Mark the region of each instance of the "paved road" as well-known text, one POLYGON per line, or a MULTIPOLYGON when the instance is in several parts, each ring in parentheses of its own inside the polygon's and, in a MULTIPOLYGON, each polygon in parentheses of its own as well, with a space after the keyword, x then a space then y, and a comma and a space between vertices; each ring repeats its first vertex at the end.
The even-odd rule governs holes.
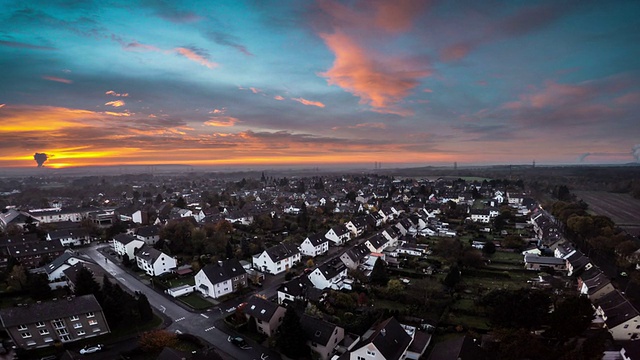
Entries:
MULTIPOLYGON (((146 295, 150 303, 156 310, 172 320, 172 324, 166 330, 193 334, 203 339, 226 354, 220 354, 229 359, 259 359, 263 352, 268 354, 270 359, 280 359, 279 355, 270 351, 247 339, 252 346, 251 350, 242 350, 227 341, 228 334, 220 329, 216 324, 222 324, 222 315, 227 313, 218 309, 197 313, 191 312, 176 304, 167 296, 156 291, 143 283, 110 260, 105 261, 104 255, 98 251, 98 246, 94 245, 81 250, 113 276, 123 287, 128 289, 132 292, 140 292, 146 295)), ((234 334, 225 326, 224 330, 234 334)))

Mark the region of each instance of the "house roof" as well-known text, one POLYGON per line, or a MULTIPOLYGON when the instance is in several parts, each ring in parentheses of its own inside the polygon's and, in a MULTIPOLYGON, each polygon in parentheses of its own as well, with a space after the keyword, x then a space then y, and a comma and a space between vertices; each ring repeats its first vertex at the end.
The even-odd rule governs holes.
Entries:
POLYGON ((356 262, 360 261, 363 258, 371 253, 371 252, 368 247, 364 244, 359 244, 346 251, 345 254, 351 261, 356 262))
POLYGON ((278 291, 295 297, 301 297, 306 295, 307 289, 314 287, 307 276, 299 276, 289 281, 284 283, 279 286, 278 291))
POLYGON ((136 229, 136 235, 142 237, 149 237, 158 236, 160 231, 159 226, 155 225, 149 225, 151 226, 146 226, 136 229))
POLYGON ((48 233, 49 237, 53 240, 56 240, 64 238, 80 238, 89 236, 88 230, 84 228, 78 228, 74 229, 67 229, 55 230, 48 233))
POLYGON ((334 278, 342 273, 346 269, 346 265, 338 259, 333 259, 335 260, 322 264, 315 270, 320 272, 327 280, 334 278))
POLYGON ((269 322, 276 312, 280 306, 277 304, 256 296, 252 296, 247 302, 243 309, 244 313, 253 317, 261 321, 269 322))
POLYGON ((363 341, 358 344, 355 348, 361 348, 371 343, 378 349, 385 359, 390 360, 396 360, 401 359, 401 357, 412 341, 412 337, 407 333, 399 322, 393 317, 391 317, 376 326, 363 335, 363 341))
POLYGON ((14 244, 7 246, 7 250, 11 256, 18 258, 29 255, 44 254, 48 254, 56 252, 60 252, 64 250, 64 248, 59 240, 53 240, 51 241, 41 241, 24 243, 20 243, 14 244))
POLYGON ((156 249, 151 246, 145 244, 140 248, 139 248, 135 255, 136 258, 139 258, 151 264, 155 263, 156 260, 164 254, 162 251, 156 249))
POLYGON ((300 324, 304 332, 307 339, 308 340, 321 345, 325 346, 329 345, 329 341, 330 341, 333 334, 338 326, 323 320, 319 319, 303 314, 300 318, 300 324))
POLYGON ((347 227, 343 224, 339 224, 341 225, 337 225, 331 228, 336 235, 339 236, 341 236, 350 233, 350 232, 347 227))
POLYGON ((382 236, 380 233, 377 234, 368 239, 368 241, 374 248, 378 249, 385 245, 387 243, 387 239, 382 236))
POLYGON ((295 244, 287 243, 281 243, 265 250, 265 251, 274 263, 284 259, 291 257, 299 253, 299 249, 295 244))
POLYGON ((609 329, 621 324, 639 315, 640 314, 630 302, 617 290, 612 292, 611 292, 598 299, 593 300, 594 305, 599 307, 603 310, 606 317, 605 323, 609 329))
POLYGON ((524 258, 525 263, 533 263, 545 265, 565 265, 565 260, 563 259, 547 256, 549 257, 535 255, 533 254, 527 254, 524 258))
POLYGON ((241 275, 246 274, 246 271, 239 261, 235 259, 231 259, 214 264, 209 264, 201 269, 212 284, 217 284, 231 279, 241 275))
POLYGON ((311 244, 315 247, 327 242, 329 241, 324 237, 324 234, 317 233, 309 236, 307 238, 311 244))
POLYGON ((141 241, 129 234, 122 233, 114 236, 114 240, 123 244, 124 245, 126 245, 132 242, 133 241, 141 241))
POLYGON ((48 321, 73 315, 91 312, 103 311, 93 294, 73 297, 23 306, 0 309, 0 317, 4 326, 9 327, 25 324, 29 324, 40 321, 48 321))
POLYGON ((88 263, 80 262, 64 270, 63 272, 65 276, 71 284, 75 284, 77 280, 77 276, 79 271, 83 268, 88 269, 92 274, 94 279, 98 284, 102 285, 103 278, 106 273, 104 269, 98 265, 94 263, 88 263))
POLYGON ((50 274, 61 266, 67 263, 70 258, 76 258, 84 262, 94 262, 89 258, 84 256, 78 255, 72 250, 67 250, 55 259, 50 263, 44 267, 47 274, 50 274))
POLYGON ((438 360, 461 359, 467 360, 484 359, 481 348, 477 346, 471 337, 464 335, 466 336, 459 336, 450 340, 437 343, 431 351, 428 360, 438 360))

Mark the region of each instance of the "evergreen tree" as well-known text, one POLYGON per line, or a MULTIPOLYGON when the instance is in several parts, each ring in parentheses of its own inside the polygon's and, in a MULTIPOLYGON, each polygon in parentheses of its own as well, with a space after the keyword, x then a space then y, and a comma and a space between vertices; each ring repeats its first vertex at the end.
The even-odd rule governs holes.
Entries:
POLYGON ((461 274, 459 268, 455 265, 450 267, 450 269, 444 280, 444 284, 449 288, 452 289, 460 282, 461 278, 461 274))
POLYGON ((147 297, 143 294, 140 294, 137 299, 137 306, 141 321, 144 322, 150 321, 153 317, 153 312, 147 297))
POLYGON ((386 266, 383 260, 378 259, 375 263, 370 276, 370 280, 372 284, 383 286, 386 286, 389 280, 389 277, 386 271, 386 266))
POLYGON ((88 268, 82 267, 78 271, 76 278, 74 293, 76 296, 80 296, 84 295, 91 294, 98 296, 100 289, 100 285, 96 281, 92 273, 88 268))
POLYGON ((182 196, 178 198, 175 204, 176 207, 184 209, 186 206, 187 205, 185 200, 182 196))
POLYGON ((48 278, 46 274, 28 274, 27 284, 27 288, 31 297, 35 300, 44 300, 50 298, 52 292, 49 283, 48 278))
POLYGON ((300 324, 300 319, 298 315, 292 307, 288 307, 286 311, 281 325, 279 329, 280 333, 277 339, 277 345, 282 353, 287 356, 294 359, 299 359, 308 355, 309 349, 306 344, 306 340, 304 332, 300 324))

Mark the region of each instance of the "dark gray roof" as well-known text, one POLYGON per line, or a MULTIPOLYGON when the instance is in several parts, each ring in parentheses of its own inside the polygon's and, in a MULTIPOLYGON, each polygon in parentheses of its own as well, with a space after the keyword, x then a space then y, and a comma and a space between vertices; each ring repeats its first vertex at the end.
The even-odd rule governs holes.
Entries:
POLYGON ((141 237, 149 237, 158 236, 159 234, 159 226, 153 225, 149 226, 147 226, 138 228, 136 231, 136 235, 140 236, 141 237))
POLYGON ((53 240, 51 241, 42 241, 23 243, 12 244, 7 246, 8 253, 12 256, 19 258, 23 256, 41 254, 48 254, 56 252, 62 252, 64 249, 59 240, 53 240))
POLYGON ((221 282, 229 280, 233 278, 241 275, 246 274, 246 271, 236 258, 235 259, 227 260, 217 264, 209 264, 205 266, 202 270, 211 283, 215 285, 221 282))
POLYGON ((102 311, 102 310, 94 295, 90 294, 77 297, 73 297, 51 301, 38 303, 25 306, 6 308, 0 310, 0 317, 4 326, 9 327, 24 324, 29 324, 41 321, 49 321, 56 319, 84 313, 102 311))
POLYGON ((359 244, 346 251, 345 253, 351 260, 355 262, 359 261, 371 253, 368 247, 364 244, 359 244))
POLYGON ((139 240, 133 236, 129 234, 118 234, 114 236, 114 240, 123 244, 124 245, 126 245, 135 240, 139 240))
POLYGON ((346 226, 343 224, 342 224, 332 227, 332 229, 337 236, 341 236, 350 232, 346 226))
POLYGON ((607 318, 605 322, 610 329, 631 319, 640 314, 635 308, 620 292, 616 290, 598 299, 593 300, 593 304, 602 308, 607 318))
POLYGON ((404 352, 408 347, 412 340, 411 336, 407 333, 398 321, 393 316, 372 329, 369 336, 364 335, 363 340, 357 346, 357 348, 361 348, 370 343, 374 344, 377 349, 383 355, 384 359, 391 360, 399 360, 404 352))
POLYGON ((74 229, 67 229, 55 230, 48 233, 49 237, 54 240, 65 238, 70 238, 87 237, 89 234, 87 229, 83 228, 78 228, 74 229))
POLYGON ((346 265, 338 259, 334 259, 333 261, 325 263, 319 266, 318 269, 323 275, 327 280, 331 279, 337 276, 346 269, 346 265))
POLYGON ((299 297, 306 296, 307 289, 314 287, 309 280, 307 276, 300 276, 280 285, 278 291, 295 297, 299 297))
POLYGON ((93 260, 87 257, 78 255, 72 250, 68 250, 66 251, 44 267, 47 274, 50 274, 61 266, 67 263, 70 258, 76 258, 84 262, 93 262, 93 260))
POLYGON ((306 336, 307 340, 320 344, 327 347, 332 335, 338 326, 328 322, 321 319, 314 318, 310 316, 303 314, 300 318, 300 324, 306 336))
POLYGON ((308 238, 310 242, 314 247, 320 245, 320 244, 328 242, 328 241, 324 236, 324 234, 321 234, 318 233, 308 236, 308 238))
POLYGON ((252 316, 260 321, 264 321, 269 322, 274 315, 277 310, 280 306, 277 304, 256 296, 252 296, 248 301, 243 310, 245 314, 252 316))
POLYGON ((163 254, 161 251, 154 248, 146 244, 141 247, 138 250, 135 254, 135 256, 144 260, 151 264, 152 264, 163 254))
POLYGON ((382 236, 383 235, 377 234, 368 239, 369 242, 373 247, 377 249, 381 247, 387 243, 387 239, 382 236))
POLYGON ((295 255, 299 253, 299 249, 296 245, 288 243, 283 243, 276 245, 265 250, 273 262, 277 262, 295 255))
POLYGON ((83 268, 88 269, 92 274, 94 279, 98 284, 102 285, 104 276, 106 273, 104 269, 100 266, 94 263, 86 263, 80 262, 64 270, 63 272, 65 276, 71 284, 75 284, 77 280, 77 276, 79 271, 83 268))

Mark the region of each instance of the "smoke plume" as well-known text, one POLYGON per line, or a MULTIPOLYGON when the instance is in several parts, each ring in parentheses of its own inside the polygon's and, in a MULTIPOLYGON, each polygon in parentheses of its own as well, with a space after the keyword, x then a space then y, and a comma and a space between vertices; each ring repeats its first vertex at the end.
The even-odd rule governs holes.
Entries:
POLYGON ((636 144, 632 149, 632 154, 636 162, 640 162, 640 144, 636 144))
POLYGON ((34 155, 34 159, 37 163, 38 167, 42 167, 49 157, 46 153, 35 153, 34 155))
POLYGON ((585 158, 589 156, 590 155, 592 154, 590 153, 585 153, 581 155, 580 155, 578 159, 578 160, 580 163, 584 162, 585 158))

